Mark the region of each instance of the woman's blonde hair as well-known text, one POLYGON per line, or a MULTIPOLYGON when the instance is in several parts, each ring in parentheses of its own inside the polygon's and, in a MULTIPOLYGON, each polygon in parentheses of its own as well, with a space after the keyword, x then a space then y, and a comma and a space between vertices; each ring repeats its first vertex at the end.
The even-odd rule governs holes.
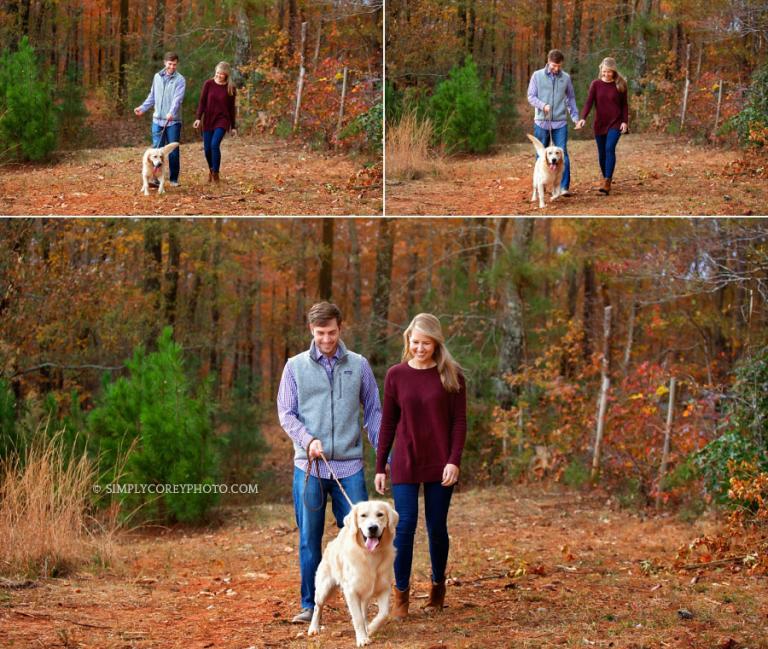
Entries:
POLYGON ((601 74, 603 69, 607 69, 613 71, 614 75, 614 81, 619 92, 623 93, 627 92, 627 83, 626 81, 619 72, 615 59, 612 57, 607 57, 600 63, 599 70, 601 74))
POLYGON ((449 392, 459 392, 461 388, 459 377, 462 371, 461 367, 454 359, 445 345, 445 339, 439 319, 434 315, 427 313, 421 313, 415 316, 403 334, 404 346, 402 357, 402 361, 407 361, 413 357, 410 351, 410 343, 412 332, 417 331, 430 338, 435 342, 435 347, 433 358, 436 362, 439 375, 444 388, 449 392))
POLYGON ((227 90, 229 95, 235 95, 235 85, 231 78, 231 67, 229 63, 225 61, 221 61, 216 65, 215 69, 215 73, 220 72, 224 72, 227 76, 227 90))

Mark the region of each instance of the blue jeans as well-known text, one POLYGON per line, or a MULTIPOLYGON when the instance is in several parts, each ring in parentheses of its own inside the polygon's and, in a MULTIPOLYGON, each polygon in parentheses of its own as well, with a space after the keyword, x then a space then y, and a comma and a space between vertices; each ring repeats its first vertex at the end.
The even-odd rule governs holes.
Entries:
MULTIPOLYGON (((392 484, 392 490, 395 508, 399 515, 399 520, 394 541, 396 552, 394 568, 396 586, 401 592, 409 588, 412 565, 414 538, 418 520, 418 499, 420 484, 392 484)), ((444 487, 438 482, 424 483, 424 506, 430 553, 432 581, 436 583, 444 581, 449 549, 449 537, 447 529, 447 519, 453 487, 444 487)))
POLYGON ((224 128, 219 127, 211 131, 203 131, 203 137, 205 156, 210 170, 219 173, 221 161, 221 151, 220 146, 226 132, 224 128))
POLYGON ((621 133, 619 129, 611 128, 606 135, 596 135, 595 138, 597 144, 599 161, 600 167, 604 178, 611 179, 615 168, 616 160, 616 147, 620 137, 621 133))
MULTIPOLYGON (((170 124, 163 133, 163 127, 153 121, 151 134, 152 136, 152 147, 157 148, 164 146, 172 142, 180 142, 181 128, 181 123, 170 124)), ((169 180, 172 182, 178 182, 180 170, 180 150, 177 148, 169 154, 169 180)))
MULTIPOLYGON (((293 495, 296 521, 299 532, 299 556, 301 579, 301 606, 305 609, 314 609, 315 575, 322 556, 322 546, 327 498, 330 493, 332 501, 332 510, 339 528, 343 528, 343 519, 351 510, 334 479, 319 479, 314 475, 310 476, 306 489, 306 505, 304 501, 305 485, 305 473, 294 466, 293 495), (323 489, 321 494, 320 483, 323 489)), ((351 476, 339 480, 354 504, 368 499, 363 470, 351 476)))
MULTIPOLYGON (((552 138, 554 145, 563 149, 564 153, 564 167, 561 185, 561 189, 569 189, 570 181, 570 165, 569 156, 567 150, 567 144, 568 134, 567 125, 552 130, 552 138)), ((549 138, 549 128, 542 128, 534 123, 534 136, 546 147, 550 145, 549 138)))

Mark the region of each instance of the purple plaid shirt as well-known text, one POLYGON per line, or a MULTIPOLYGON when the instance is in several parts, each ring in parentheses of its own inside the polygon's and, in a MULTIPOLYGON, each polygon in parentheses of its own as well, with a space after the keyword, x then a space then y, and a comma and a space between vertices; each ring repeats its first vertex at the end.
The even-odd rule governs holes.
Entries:
MULTIPOLYGON (((282 427, 292 440, 305 449, 314 437, 298 418, 298 391, 295 377, 291 365, 286 365, 281 380, 277 397, 278 416, 282 427)), ((362 379, 360 391, 360 402, 363 407, 363 424, 367 431, 370 443, 375 450, 378 445, 378 439, 381 420, 381 408, 378 387, 368 361, 362 358, 362 379)), ((363 459, 352 459, 350 460, 329 460, 329 465, 339 479, 353 475, 364 468, 363 459)), ((331 382, 333 369, 338 361, 338 348, 331 360, 317 349, 316 358, 323 366, 331 382)), ((331 478, 328 468, 322 461, 319 465, 321 478, 331 478)), ((306 471, 308 461, 296 458, 294 465, 302 471, 306 471)))
MULTIPOLYGON (((574 123, 579 122, 579 115, 577 107, 575 93, 571 79, 570 78, 566 88, 566 108, 574 123)), ((538 98, 538 88, 535 73, 530 80, 527 95, 529 104, 543 111, 545 103, 538 98)), ((556 120, 551 122, 552 129, 560 128, 566 125, 568 121, 562 120, 556 120)), ((536 125, 542 128, 548 128, 550 124, 550 120, 534 120, 536 125)), ((552 75, 547 64, 546 69, 547 76, 552 77, 552 75)))

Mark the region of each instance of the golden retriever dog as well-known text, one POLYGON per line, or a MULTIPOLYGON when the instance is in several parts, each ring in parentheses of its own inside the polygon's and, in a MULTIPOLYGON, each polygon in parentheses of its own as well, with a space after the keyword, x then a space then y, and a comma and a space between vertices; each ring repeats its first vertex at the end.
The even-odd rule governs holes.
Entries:
POLYGON ((358 502, 344 519, 344 526, 336 538, 327 545, 315 577, 315 605, 308 635, 313 636, 319 634, 323 606, 333 592, 340 587, 344 595, 351 617, 356 636, 356 646, 361 647, 370 643, 370 638, 385 620, 389 612, 389 594, 394 572, 393 568, 395 552, 393 541, 399 516, 392 506, 381 500, 358 502), (378 603, 378 612, 369 625, 366 620, 367 605, 374 600, 378 603))
POLYGON ((173 142, 161 148, 149 148, 145 150, 142 160, 142 178, 143 182, 142 191, 145 196, 149 194, 149 183, 153 178, 157 178, 159 182, 158 194, 163 194, 166 174, 165 170, 167 166, 166 162, 170 153, 179 146, 179 142, 173 142))
POLYGON ((536 149, 538 156, 535 164, 533 176, 533 190, 531 202, 535 202, 538 195, 540 209, 545 208, 544 195, 545 188, 550 190, 553 201, 561 195, 561 183, 564 167, 564 152, 562 148, 554 146, 545 147, 534 135, 526 134, 536 149))

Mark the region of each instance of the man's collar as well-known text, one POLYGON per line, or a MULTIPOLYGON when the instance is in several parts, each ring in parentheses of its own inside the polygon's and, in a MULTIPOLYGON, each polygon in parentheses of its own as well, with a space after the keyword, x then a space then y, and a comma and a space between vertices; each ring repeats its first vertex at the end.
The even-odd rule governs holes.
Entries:
POLYGON ((545 73, 552 76, 560 76, 562 72, 562 68, 559 70, 557 74, 553 73, 550 69, 549 65, 548 63, 545 67, 545 73))
MULTIPOLYGON (((346 348, 343 342, 340 339, 332 358, 339 360, 346 356, 347 352, 346 348)), ((311 356, 313 360, 320 361, 324 355, 317 347, 312 339, 309 351, 311 356)))

